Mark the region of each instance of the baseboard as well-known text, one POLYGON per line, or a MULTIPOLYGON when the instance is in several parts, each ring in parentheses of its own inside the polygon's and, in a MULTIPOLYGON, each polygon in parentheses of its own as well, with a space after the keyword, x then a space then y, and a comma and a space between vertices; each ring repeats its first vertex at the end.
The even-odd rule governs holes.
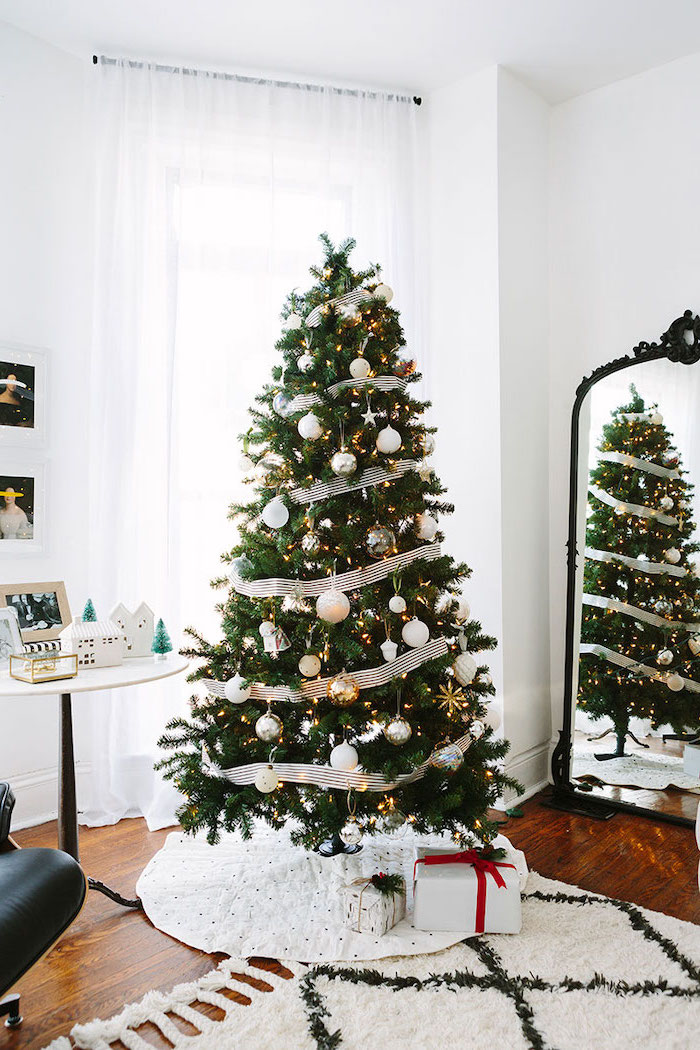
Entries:
MULTIPOLYGON (((13 815, 12 824, 13 831, 31 827, 57 819, 58 769, 54 766, 19 774, 14 774, 11 779, 12 788, 16 798, 16 804, 13 815)), ((76 779, 78 784, 90 771, 90 764, 76 762, 76 779)))
POLYGON ((549 739, 518 754, 508 757, 505 766, 505 772, 520 782, 524 788, 523 792, 518 795, 508 791, 495 808, 506 809, 520 802, 525 801, 544 788, 549 783, 549 759, 550 743, 549 739))

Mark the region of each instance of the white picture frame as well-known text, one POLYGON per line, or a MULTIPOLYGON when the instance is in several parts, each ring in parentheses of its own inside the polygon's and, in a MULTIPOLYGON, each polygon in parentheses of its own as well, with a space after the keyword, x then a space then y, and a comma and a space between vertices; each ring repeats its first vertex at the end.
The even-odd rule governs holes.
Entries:
POLYGON ((9 664, 9 656, 18 654, 23 651, 24 645, 20 631, 18 615, 14 607, 0 608, 0 667, 9 664))
POLYGON ((36 447, 45 445, 47 429, 47 350, 0 340, 0 446, 36 447), (13 383, 6 382, 12 378, 13 383))
POLYGON ((7 555, 14 557, 19 555, 45 553, 47 532, 46 505, 46 469, 43 462, 29 461, 0 447, 0 559, 7 555), (14 507, 21 512, 16 514, 10 510, 14 507))

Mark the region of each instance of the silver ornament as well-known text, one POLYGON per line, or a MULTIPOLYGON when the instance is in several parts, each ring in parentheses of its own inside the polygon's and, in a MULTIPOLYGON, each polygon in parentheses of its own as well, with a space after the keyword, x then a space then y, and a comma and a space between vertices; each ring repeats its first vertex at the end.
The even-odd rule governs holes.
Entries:
POLYGON ((674 500, 669 496, 665 496, 661 498, 659 505, 661 509, 665 511, 669 511, 673 509, 674 505, 674 500))
POLYGON ((424 455, 427 456, 432 454, 435 449, 435 439, 432 433, 425 433, 420 440, 420 444, 424 455))
POLYGON ((664 599, 659 599, 654 605, 654 609, 657 614, 661 616, 669 616, 673 610, 671 603, 664 599))
POLYGON ((355 818, 351 817, 339 832, 340 839, 347 845, 356 845, 360 843, 362 839, 362 830, 355 818))
POLYGON ((284 458, 278 454, 273 452, 269 452, 264 454, 257 464, 254 471, 255 476, 258 481, 265 481, 268 476, 277 474, 285 462, 284 458))
POLYGON ((374 558, 380 558, 387 554, 394 548, 396 541, 394 533, 389 529, 375 524, 366 534, 365 543, 369 554, 374 558))
POLYGON ((659 666, 669 666, 673 661, 674 656, 672 651, 668 649, 663 649, 657 654, 656 661, 659 666))
POLYGON ((354 474, 357 469, 357 460, 354 454, 345 449, 341 449, 335 453, 331 459, 330 464, 332 470, 338 477, 348 477, 354 474))
POLYGON ((274 396, 272 404, 273 410, 279 415, 284 418, 288 417, 293 410, 292 410, 291 406, 293 399, 291 395, 284 391, 280 391, 274 396))
POLYGON ((469 732, 473 739, 478 740, 484 735, 485 727, 483 723, 478 720, 474 720, 469 727, 469 732))
POLYGON ((282 734, 283 724, 280 718, 274 714, 269 709, 258 718, 255 724, 255 730, 256 734, 261 741, 267 743, 278 742, 282 734))
POLYGON ((404 744, 411 738, 412 732, 412 727, 405 718, 397 716, 384 726, 383 731, 384 735, 388 742, 396 746, 400 746, 404 744))
POLYGON ((297 366, 300 372, 307 372, 314 364, 314 358, 309 354, 304 352, 297 360, 297 366))
POLYGON ((243 579, 249 579, 252 575, 254 571, 254 566, 250 559, 245 555, 241 555, 231 560, 231 573, 235 571, 236 575, 243 579))
POLYGON ((314 532, 309 532, 302 537, 301 544, 302 550, 307 553, 313 554, 318 552, 320 545, 319 537, 314 532))

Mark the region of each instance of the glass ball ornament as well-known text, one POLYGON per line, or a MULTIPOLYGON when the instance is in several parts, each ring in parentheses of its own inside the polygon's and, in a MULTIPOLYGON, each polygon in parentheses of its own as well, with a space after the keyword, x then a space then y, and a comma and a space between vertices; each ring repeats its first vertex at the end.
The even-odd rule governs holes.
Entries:
POLYGON ((273 792, 278 787, 279 779, 272 765, 269 764, 257 772, 254 783, 258 791, 265 794, 273 792))
POLYGON ((242 454, 239 458, 238 462, 238 466, 239 470, 243 473, 247 473, 253 470, 254 466, 252 459, 246 454, 242 454))
POLYGON ((464 764, 464 756, 460 748, 455 744, 448 741, 444 741, 437 745, 437 746, 429 758, 429 765, 442 771, 451 773, 456 771, 464 764))
POLYGON ((284 459, 279 453, 269 452, 264 454, 255 467, 254 473, 256 480, 263 482, 270 476, 278 473, 285 463, 284 459))
POLYGON ((685 687, 683 679, 679 674, 675 673, 667 676, 665 680, 665 683, 668 689, 674 692, 681 692, 685 687))
POLYGON ((390 454, 394 453, 400 449, 402 444, 401 434, 389 425, 378 432, 376 439, 376 446, 379 452, 383 454, 390 454))
POLYGON ((417 367, 417 363, 415 359, 401 359, 396 364, 394 368, 394 374, 400 378, 406 378, 414 373, 417 367))
POLYGON ((393 531, 385 527, 378 525, 374 525, 367 533, 365 539, 365 544, 371 557, 376 558, 380 558, 384 556, 394 548, 396 540, 393 531))
POLYGON ((659 504, 660 508, 665 511, 669 511, 673 509, 674 505, 674 500, 669 496, 665 496, 661 498, 659 504))
POLYGON ((425 456, 431 455, 435 449, 435 439, 432 433, 425 433, 420 440, 420 446, 425 456))
POLYGON ((362 829, 354 817, 351 817, 339 832, 339 837, 346 845, 353 846, 359 844, 362 839, 362 829))
POLYGON ((317 553, 320 547, 320 541, 318 536, 312 532, 308 532, 302 537, 301 546, 303 551, 308 554, 313 554, 317 553))
POLYGON ((384 302, 388 304, 392 301, 394 294, 393 289, 385 283, 380 283, 376 288, 374 292, 374 296, 384 300, 384 302))
POLYGON ((700 634, 696 634, 691 636, 688 640, 688 646, 691 652, 695 656, 700 655, 700 634))
POLYGON ((275 624, 270 620, 265 620, 260 623, 258 630, 260 636, 264 638, 270 636, 275 633, 276 629, 275 624))
POLYGON ((659 599, 654 605, 654 611, 661 616, 668 616, 673 612, 673 607, 671 603, 664 599, 659 599))
POLYGON ((231 678, 227 680, 224 686, 224 693, 227 700, 232 703, 239 704, 246 702, 250 697, 252 692, 252 686, 246 685, 246 681, 240 674, 236 673, 231 678))
POLYGON ((292 410, 291 406, 293 398, 290 394, 284 391, 280 391, 273 397, 272 406, 274 411, 283 418, 287 417, 291 414, 292 410))
POLYGON ((314 678, 320 671, 322 666, 320 658, 316 654, 308 653, 300 658, 298 666, 302 675, 307 678, 314 678))
POLYGON ((428 511, 417 515, 415 520, 416 532, 419 538, 428 541, 432 540, 435 536, 438 530, 438 522, 428 511))
POLYGON ((426 644, 429 639, 429 629, 427 625, 414 616, 411 620, 405 623, 402 629, 402 638, 406 645, 412 648, 418 648, 426 644))
POLYGON ((338 311, 339 315, 346 320, 353 321, 361 316, 357 305, 353 303, 346 303, 341 305, 338 311))
POLYGON ((492 731, 496 732, 499 728, 501 724, 501 711, 496 705, 490 705, 484 718, 484 722, 492 731))
POLYGON ((469 732, 474 741, 479 739, 485 734, 485 727, 482 721, 478 720, 473 720, 469 726, 469 732))
POLYGON ((308 412, 298 421, 297 430, 301 437, 307 440, 316 440, 323 434, 323 428, 317 416, 312 412, 308 412))
POLYGON ((419 464, 417 468, 417 472, 422 481, 426 483, 430 482, 433 471, 428 460, 425 457, 419 464))
POLYGON ((359 696, 360 690, 357 682, 349 673, 342 672, 330 680, 327 686, 327 695, 333 705, 340 707, 347 707, 353 704, 359 696))
POLYGON ((263 522, 269 527, 275 529, 283 527, 289 521, 289 512, 284 502, 281 497, 277 496, 270 501, 263 509, 261 516, 263 522))
POLYGON ((680 551, 676 547, 671 547, 664 552, 664 558, 668 563, 673 564, 678 564, 680 561, 682 556, 680 551))
POLYGON ((249 579, 254 572, 254 566, 251 560, 245 555, 241 555, 231 560, 231 573, 236 575, 242 579, 249 579))
POLYGON ((277 716, 269 709, 259 717, 255 724, 255 731, 258 738, 265 743, 271 743, 279 741, 282 733, 283 725, 282 720, 277 716))
POLYGON ((657 654, 656 661, 659 666, 669 666, 673 661, 674 655, 672 651, 666 648, 662 650, 657 654))
POLYGON ((390 834, 402 828, 406 823, 406 816, 402 811, 392 806, 382 817, 380 824, 382 832, 390 834))
POLYGON ((356 748, 346 741, 343 741, 332 749, 329 760, 332 768, 343 771, 351 771, 357 769, 359 758, 356 748))
POLYGON ((383 733, 388 742, 395 746, 400 746, 408 742, 412 735, 412 728, 409 722, 401 716, 397 716, 383 726, 383 733))
POLYGON ((461 595, 457 600, 455 614, 455 618, 458 623, 466 623, 469 619, 471 610, 469 602, 461 595))
POLYGON ((674 450, 670 450, 663 454, 662 460, 664 465, 670 468, 673 468, 677 466, 680 458, 678 452, 674 450))
POLYGON ((294 311, 287 316, 285 323, 285 327, 289 330, 299 330, 303 324, 303 318, 294 311))
POLYGON ((303 353, 297 360, 297 366, 300 372, 305 373, 314 365, 314 359, 309 353, 303 353))
POLYGON ((354 454, 346 449, 341 449, 335 453, 331 459, 330 464, 333 473, 340 477, 348 477, 354 474, 357 469, 357 460, 354 454))
POLYGON ((453 664, 453 669, 454 675, 460 685, 467 686, 473 681, 477 671, 477 664, 471 653, 463 652, 456 659, 453 664))
POLYGON ((341 591, 333 589, 324 592, 317 598, 316 605, 316 610, 318 617, 326 622, 333 624, 339 623, 347 617, 350 611, 350 602, 346 595, 341 591))
POLYGON ((390 599, 388 605, 390 611, 397 614, 405 612, 407 606, 404 598, 400 594, 395 594, 390 599))
POLYGON ((362 379, 368 377, 371 369, 369 362, 364 357, 357 357, 350 363, 349 370, 351 377, 355 379, 362 379))
POLYGON ((489 687, 493 685, 493 680, 490 674, 486 673, 478 674, 477 681, 481 685, 489 687))
POLYGON ((396 659, 398 650, 397 643, 388 638, 379 646, 383 656, 383 657, 386 662, 390 662, 396 659))

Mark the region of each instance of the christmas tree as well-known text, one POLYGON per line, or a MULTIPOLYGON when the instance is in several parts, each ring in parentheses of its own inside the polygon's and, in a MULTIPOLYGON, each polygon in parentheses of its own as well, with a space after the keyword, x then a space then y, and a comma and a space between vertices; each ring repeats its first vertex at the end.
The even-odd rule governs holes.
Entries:
POLYGON ((172 644, 169 635, 161 617, 158 621, 155 630, 151 650, 154 655, 163 657, 172 651, 172 644))
POLYGON ((630 402, 614 411, 610 422, 604 426, 597 465, 590 472, 578 703, 593 719, 610 718, 617 737, 616 756, 622 756, 632 716, 650 719, 653 728, 669 723, 678 734, 700 722, 700 637, 697 633, 700 616, 700 583, 690 556, 700 549, 692 539, 695 525, 690 516, 693 486, 687 482, 677 450, 656 405, 648 409, 633 385, 630 402))
POLYGON ((394 829, 409 821, 418 832, 449 831, 459 843, 492 839, 498 828, 485 814, 506 788, 519 788, 498 766, 509 745, 492 737, 497 723, 486 707, 495 690, 480 653, 497 645, 470 616, 459 586, 471 571, 441 551, 438 516, 452 512, 428 458, 434 447, 433 431, 421 419, 429 404, 412 398, 416 364, 401 353, 405 340, 389 289, 376 266, 354 273, 349 261, 353 240, 334 247, 323 234, 324 262, 310 271, 317 282, 305 295, 291 294, 282 313, 284 333, 276 345, 283 359, 251 411, 253 425, 244 438, 240 466, 256 490, 251 502, 230 508, 241 539, 223 559, 232 569, 213 584, 228 591, 221 606, 224 640, 214 645, 190 628, 193 645, 185 654, 203 662, 192 677, 204 681, 209 695, 191 699, 191 719, 173 719, 160 743, 173 752, 159 764, 188 798, 178 814, 185 830, 206 829, 212 842, 223 827, 250 834, 256 817, 278 829, 290 820, 293 840, 326 853, 355 850, 363 833, 394 829))
POLYGON ((82 622, 95 622, 97 619, 96 611, 91 598, 88 598, 85 605, 82 616, 82 622))

